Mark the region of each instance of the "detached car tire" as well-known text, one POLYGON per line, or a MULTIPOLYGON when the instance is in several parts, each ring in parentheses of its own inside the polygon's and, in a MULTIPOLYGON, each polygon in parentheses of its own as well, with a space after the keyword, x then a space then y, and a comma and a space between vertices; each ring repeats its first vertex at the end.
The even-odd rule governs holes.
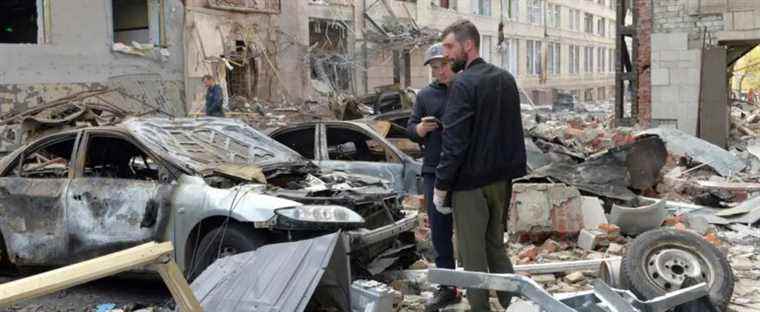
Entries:
POLYGON ((700 282, 707 282, 710 302, 721 311, 725 310, 732 296, 735 281, 733 273, 725 256, 714 246, 699 236, 691 232, 671 229, 658 229, 643 233, 634 240, 622 261, 621 270, 621 278, 623 285, 630 289, 643 300, 648 300, 682 288, 681 284, 687 277, 700 282))
POLYGON ((230 223, 225 226, 221 226, 207 233, 201 240, 195 253, 196 260, 192 261, 191 269, 188 274, 188 280, 191 281, 198 277, 210 265, 219 258, 245 252, 255 250, 268 242, 261 233, 257 233, 250 224, 230 223))

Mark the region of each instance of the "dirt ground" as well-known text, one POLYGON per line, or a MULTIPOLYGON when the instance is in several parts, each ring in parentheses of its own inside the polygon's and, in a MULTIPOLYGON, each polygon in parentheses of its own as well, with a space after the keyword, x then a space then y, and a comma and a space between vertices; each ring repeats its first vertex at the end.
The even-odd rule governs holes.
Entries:
MULTIPOLYGON (((160 279, 125 277, 112 277, 91 282, 77 287, 71 288, 45 296, 30 300, 19 302, 8 308, 0 309, 3 312, 84 312, 97 311, 99 304, 115 304, 117 309, 121 309, 125 311, 137 311, 144 308, 149 308, 143 312, 151 311, 156 312, 174 310, 173 301, 168 290, 160 279)), ((11 281, 18 277, 11 277, 7 276, 0 276, 0 283, 11 281)))

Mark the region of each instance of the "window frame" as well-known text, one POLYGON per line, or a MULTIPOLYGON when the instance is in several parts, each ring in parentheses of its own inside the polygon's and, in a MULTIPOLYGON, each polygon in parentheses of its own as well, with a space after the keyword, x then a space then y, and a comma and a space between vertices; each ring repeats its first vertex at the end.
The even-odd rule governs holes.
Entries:
POLYGON ((47 147, 68 140, 70 136, 74 135, 74 141, 71 154, 69 158, 68 171, 68 180, 74 177, 76 162, 76 157, 78 157, 78 146, 80 145, 81 137, 81 131, 77 131, 75 132, 68 132, 42 138, 36 141, 23 150, 19 150, 13 158, 3 170, 1 177, 6 178, 10 177, 30 179, 36 179, 22 176, 23 163, 25 156, 47 147), (11 175, 14 169, 18 169, 18 174, 11 175))
POLYGON ((17 43, 7 42, 0 42, 0 47, 5 46, 19 46, 28 45, 37 46, 49 44, 51 43, 50 38, 52 19, 51 13, 52 11, 52 0, 35 0, 35 6, 37 10, 37 31, 36 42, 21 42, 17 43))
MULTIPOLYGON (((166 28, 166 9, 167 7, 166 0, 145 0, 148 17, 148 36, 149 34, 148 42, 137 42, 143 44, 152 44, 158 47, 167 47, 166 28), (159 12, 151 12, 151 1, 157 1, 158 3, 157 8, 159 12), (154 30, 151 26, 152 19, 154 19, 153 14, 157 15, 157 21, 154 22, 158 24, 158 28, 154 30), (157 40, 151 38, 155 30, 158 36, 157 40)), ((120 0, 110 0, 110 15, 109 22, 111 31, 110 33, 112 44, 120 43, 130 45, 130 42, 121 42, 116 40, 116 31, 114 22, 115 14, 115 2, 120 0)))
MULTIPOLYGON (((162 158, 147 148, 137 140, 126 134, 116 131, 111 131, 94 129, 92 130, 85 130, 81 136, 81 142, 77 151, 77 160, 73 178, 103 178, 101 177, 84 176, 84 171, 87 155, 90 145, 92 139, 96 137, 104 137, 120 139, 133 145, 147 156, 153 160, 158 168, 159 175, 159 179, 154 182, 158 183, 162 183, 167 181, 160 181, 161 177, 160 173, 163 168, 167 169, 173 167, 162 158)), ((116 178, 114 179, 145 181, 147 180, 116 178)))

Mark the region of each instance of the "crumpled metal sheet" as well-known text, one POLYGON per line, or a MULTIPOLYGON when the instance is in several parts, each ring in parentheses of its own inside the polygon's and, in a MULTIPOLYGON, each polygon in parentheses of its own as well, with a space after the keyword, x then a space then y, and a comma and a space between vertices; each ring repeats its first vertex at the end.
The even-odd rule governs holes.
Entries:
POLYGON ((341 311, 350 311, 350 277, 348 261, 340 233, 338 232, 311 239, 287 243, 267 245, 253 251, 218 259, 201 274, 191 285, 194 294, 199 300, 204 311, 304 311, 312 298, 322 304, 334 307, 341 311))
POLYGON ((658 180, 660 171, 664 165, 667 156, 664 143, 657 137, 643 138, 633 143, 612 149, 601 155, 579 164, 555 163, 537 170, 531 175, 525 178, 546 177, 551 177, 589 193, 619 200, 630 201, 634 199, 635 195, 628 187, 643 190, 653 187, 658 180))
POLYGON ((741 171, 746 167, 747 164, 731 153, 717 146, 674 128, 653 128, 639 132, 636 136, 655 135, 661 138, 665 143, 669 153, 687 157, 713 168, 716 172, 722 176, 730 176, 741 171))
POLYGON ((532 171, 545 166, 549 164, 549 162, 541 149, 535 144, 531 138, 527 137, 524 140, 526 149, 527 163, 528 169, 532 171))
POLYGON ((280 143, 250 127, 240 120, 223 118, 178 118, 174 119, 160 118, 129 118, 120 125, 125 127, 143 143, 149 146, 156 151, 164 151, 166 157, 178 164, 182 164, 198 172, 216 168, 221 164, 255 165, 265 170, 270 166, 281 164, 306 164, 306 159, 280 143))

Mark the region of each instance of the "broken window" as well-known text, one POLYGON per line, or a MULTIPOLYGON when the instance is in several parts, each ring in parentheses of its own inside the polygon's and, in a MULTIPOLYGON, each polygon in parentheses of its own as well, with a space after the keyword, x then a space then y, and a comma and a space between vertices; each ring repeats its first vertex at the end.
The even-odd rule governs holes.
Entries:
POLYGON ((123 139, 109 136, 94 136, 89 139, 83 172, 83 176, 88 177, 93 177, 155 181, 159 181, 159 173, 158 164, 140 149, 130 142, 123 139))
POLYGON ((243 40, 236 40, 234 51, 228 53, 228 57, 232 60, 234 65, 231 69, 227 67, 227 88, 229 97, 241 96, 247 99, 252 99, 256 97, 256 92, 258 84, 258 67, 255 58, 252 57, 253 54, 243 40))
POLYGON ((330 160, 358 161, 381 162, 387 162, 400 163, 399 157, 382 142, 374 139, 364 133, 351 129, 327 126, 327 133, 328 156, 330 160))
POLYGON ((348 38, 347 34, 349 29, 348 25, 343 21, 312 19, 309 23, 309 38, 312 49, 310 54, 311 70, 311 78, 318 80, 331 86, 334 91, 350 91, 352 82, 352 69, 348 51, 348 38))
POLYGON ((147 43, 157 45, 162 45, 161 33, 163 32, 161 10, 164 0, 113 0, 112 5, 113 34, 114 42, 123 43, 129 45, 133 42, 142 43, 147 43))
POLYGON ((294 150, 306 158, 311 159, 315 159, 315 126, 309 126, 304 128, 286 131, 272 136, 277 141, 285 145, 294 150))
POLYGON ((72 154, 76 136, 75 134, 65 136, 55 139, 48 143, 36 148, 22 154, 20 159, 24 159, 19 167, 19 161, 15 161, 10 172, 6 173, 6 176, 13 176, 29 178, 67 178, 70 170, 72 154))
POLYGON ((20 1, 0 1, 0 43, 23 44, 23 43, 34 44, 44 42, 44 30, 46 29, 45 8, 48 4, 46 0, 30 0, 20 1))

